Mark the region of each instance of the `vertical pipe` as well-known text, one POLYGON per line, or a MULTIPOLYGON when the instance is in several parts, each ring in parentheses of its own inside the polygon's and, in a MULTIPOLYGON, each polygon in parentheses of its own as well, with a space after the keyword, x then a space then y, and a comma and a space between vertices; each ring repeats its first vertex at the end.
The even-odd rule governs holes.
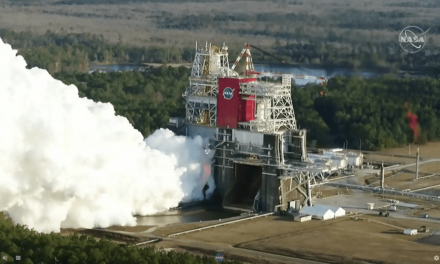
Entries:
POLYGON ((197 52, 197 42, 196 40, 195 49, 196 54, 197 52))
POLYGON ((309 199, 308 202, 310 203, 307 205, 312 206, 313 203, 312 202, 311 186, 310 179, 310 173, 307 173, 307 195, 309 199))
POLYGON ((283 164, 283 166, 285 162, 284 157, 284 135, 281 135, 281 152, 280 150, 281 154, 281 164, 283 164))
POLYGON ((383 190, 384 186, 384 168, 383 163, 382 161, 380 173, 381 177, 380 175, 381 179, 381 187, 383 190))
POLYGON ((419 148, 417 148, 416 159, 416 171, 415 180, 418 180, 419 168, 419 148))

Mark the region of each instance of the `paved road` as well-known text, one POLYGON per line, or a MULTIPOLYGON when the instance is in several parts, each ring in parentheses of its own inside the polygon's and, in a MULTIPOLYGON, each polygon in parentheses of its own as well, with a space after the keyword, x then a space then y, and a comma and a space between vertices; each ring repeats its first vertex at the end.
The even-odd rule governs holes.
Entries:
MULTIPOLYGON (((248 258, 254 263, 272 263, 279 264, 283 263, 304 264, 322 264, 325 262, 320 262, 308 260, 274 254, 240 248, 236 248, 230 245, 220 245, 186 239, 182 235, 178 238, 157 236, 150 233, 151 229, 143 232, 132 233, 134 232, 114 231, 110 232, 141 236, 151 238, 158 238, 164 241, 158 244, 160 247, 162 243, 166 243, 167 247, 174 248, 191 248, 184 250, 193 253, 200 253, 200 251, 212 251, 214 257, 215 253, 221 252, 226 254, 226 256, 238 256, 248 258)), ((138 246, 141 248, 150 246, 153 244, 146 244, 138 246)))
MULTIPOLYGON (((385 166, 384 170, 399 170, 405 168, 416 166, 416 163, 410 163, 412 164, 401 165, 386 167, 385 166)), ((440 159, 426 159, 428 160, 420 161, 419 162, 419 166, 427 163, 436 162, 440 162, 440 159)))
POLYGON ((320 264, 324 262, 320 262, 307 260, 285 256, 268 253, 245 249, 240 248, 236 248, 229 246, 216 245, 208 243, 179 238, 164 238, 164 241, 168 242, 167 244, 175 245, 173 246, 178 247, 187 247, 194 248, 194 252, 198 249, 216 252, 213 254, 220 252, 225 253, 226 257, 235 255, 248 258, 254 263, 259 261, 266 261, 270 263, 285 263, 308 264, 320 264))

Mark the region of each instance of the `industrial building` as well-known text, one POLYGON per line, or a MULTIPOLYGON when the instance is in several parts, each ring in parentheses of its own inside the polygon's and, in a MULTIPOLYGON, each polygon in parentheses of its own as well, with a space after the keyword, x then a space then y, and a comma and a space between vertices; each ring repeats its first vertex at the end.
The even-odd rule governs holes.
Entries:
POLYGON ((312 187, 325 183, 325 178, 332 173, 346 169, 349 164, 358 165, 361 160, 336 151, 329 151, 322 153, 308 153, 306 146, 307 131, 297 127, 291 96, 292 79, 311 79, 322 80, 324 84, 326 79, 303 75, 281 74, 255 72, 248 43, 230 68, 228 56, 228 47, 224 44, 220 47, 206 43, 201 49, 196 42, 196 50, 190 78, 190 85, 183 95, 186 101, 186 118, 170 118, 169 128, 178 134, 190 137, 200 136, 209 140, 211 149, 215 151, 211 170, 213 174, 217 189, 222 198, 223 205, 231 207, 249 209, 259 212, 270 212, 280 205, 282 210, 286 210, 290 202, 295 201, 302 206, 312 204, 312 187), (245 54, 245 71, 239 72, 234 69, 245 54), (260 81, 261 76, 279 77, 278 82, 260 81))
POLYGON ((300 212, 301 215, 311 215, 313 219, 324 220, 334 219, 335 217, 335 213, 330 209, 326 207, 322 206, 306 206, 301 209, 300 212))

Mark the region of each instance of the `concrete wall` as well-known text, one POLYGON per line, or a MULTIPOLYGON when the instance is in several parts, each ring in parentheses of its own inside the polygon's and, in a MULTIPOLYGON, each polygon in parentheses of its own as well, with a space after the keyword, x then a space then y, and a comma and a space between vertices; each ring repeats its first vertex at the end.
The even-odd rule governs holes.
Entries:
POLYGON ((275 166, 264 166, 263 169, 262 183, 260 191, 261 198, 260 199, 260 210, 264 212, 269 212, 273 211, 273 208, 280 203, 279 196, 279 189, 278 191, 279 184, 278 173, 275 166))
MULTIPOLYGON (((282 149, 280 146, 279 135, 273 135, 263 134, 263 148, 273 148, 271 149, 262 149, 253 144, 252 148, 243 145, 239 147, 231 141, 235 141, 234 134, 234 130, 230 128, 222 128, 194 125, 190 124, 185 126, 184 130, 188 136, 193 137, 199 135, 205 138, 210 138, 212 147, 217 146, 217 148, 212 166, 212 170, 217 189, 218 189, 220 196, 224 197, 231 188, 235 178, 235 165, 234 160, 245 160, 246 155, 238 153, 238 150, 254 153, 258 155, 270 155, 269 161, 259 164, 262 168, 262 182, 259 191, 259 203, 258 205, 259 211, 268 212, 272 212, 275 206, 280 204, 279 195, 279 181, 278 177, 280 173, 277 168, 277 164, 280 160, 280 156, 282 149), (223 142, 223 140, 228 141, 230 142, 223 142)), ((247 142, 252 139, 252 143, 256 140, 260 142, 259 136, 254 133, 250 133, 240 137, 245 138, 247 142)))

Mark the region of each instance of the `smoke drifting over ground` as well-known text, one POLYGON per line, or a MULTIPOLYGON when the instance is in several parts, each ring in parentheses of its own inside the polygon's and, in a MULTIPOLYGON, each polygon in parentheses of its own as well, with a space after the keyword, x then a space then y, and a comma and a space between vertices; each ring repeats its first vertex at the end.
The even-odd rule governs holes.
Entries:
MULTIPOLYGON (((204 151, 205 142, 201 138, 191 139, 175 136, 170 130, 158 130, 145 141, 140 132, 134 129, 125 117, 116 116, 112 104, 97 103, 84 98, 79 98, 77 89, 74 85, 68 86, 52 78, 45 70, 35 69, 27 70, 25 60, 0 39, 0 211, 7 211, 14 222, 24 224, 41 232, 58 232, 60 228, 95 227, 106 227, 112 225, 136 225, 134 214, 144 215, 159 212, 178 205, 179 202, 202 198, 202 189, 207 177, 203 173, 203 166, 210 163, 211 155, 206 155, 204 151)), ((209 176, 210 193, 213 189, 212 177, 209 176)))

